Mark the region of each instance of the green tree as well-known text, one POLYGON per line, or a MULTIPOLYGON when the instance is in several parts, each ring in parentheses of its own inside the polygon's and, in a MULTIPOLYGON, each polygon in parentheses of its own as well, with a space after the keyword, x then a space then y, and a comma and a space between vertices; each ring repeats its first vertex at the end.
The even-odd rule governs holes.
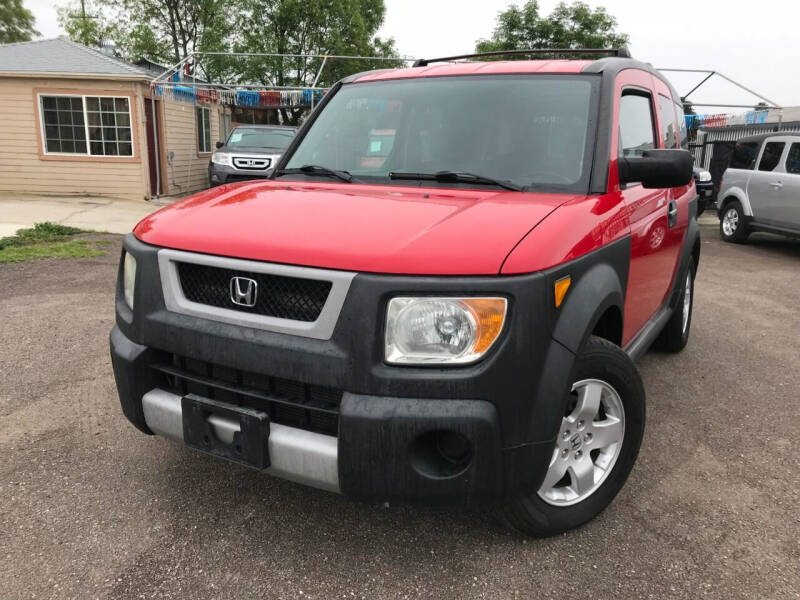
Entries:
POLYGON ((213 49, 225 50, 224 45, 206 43, 206 38, 217 42, 224 41, 229 33, 227 14, 236 8, 236 2, 217 0, 97 0, 87 5, 86 12, 91 18, 84 18, 76 1, 58 9, 59 22, 72 40, 95 47, 103 38, 115 41, 121 58, 134 61, 144 57, 168 63, 177 62, 192 52, 209 46, 213 49))
POLYGON ((684 115, 693 115, 697 114, 693 104, 691 101, 686 100, 682 98, 682 100, 684 115))
POLYGON ((33 36, 40 34, 34 29, 35 21, 34 15, 22 5, 22 0, 0 0, 0 44, 19 42, 31 40, 33 36))
MULTIPOLYGON (((238 15, 234 29, 237 33, 231 47, 238 52, 288 54, 337 55, 388 57, 397 56, 393 39, 383 40, 375 36, 384 19, 385 7, 383 0, 240 0, 242 9, 238 15)), ((319 73, 318 87, 326 87, 346 75, 365 70, 390 67, 400 63, 388 61, 328 59, 320 73, 322 59, 267 57, 258 57, 234 59, 210 57, 204 60, 204 67, 215 80, 257 83, 270 86, 311 86, 319 73)), ((283 122, 293 123, 298 120, 303 110, 283 110, 283 122)))
POLYGON ((521 50, 559 48, 618 48, 627 44, 629 40, 628 35, 616 30, 617 22, 603 7, 593 9, 585 3, 580 1, 569 4, 561 1, 547 17, 541 16, 538 0, 530 0, 520 7, 511 6, 498 14, 496 26, 491 38, 478 40, 475 51, 486 52, 505 50, 521 50))
POLYGON ((121 37, 112 24, 105 16, 98 4, 89 2, 82 3, 76 0, 68 5, 57 7, 57 19, 59 24, 64 30, 68 37, 72 40, 91 47, 97 47, 103 39, 112 39, 116 41, 121 37))

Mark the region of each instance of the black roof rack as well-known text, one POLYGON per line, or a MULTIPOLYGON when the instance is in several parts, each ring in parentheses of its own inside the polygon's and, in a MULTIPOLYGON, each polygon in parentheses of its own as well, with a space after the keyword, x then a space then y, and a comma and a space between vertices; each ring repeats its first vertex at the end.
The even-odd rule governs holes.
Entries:
POLYGON ((418 59, 413 63, 413 67, 418 67, 427 66, 432 63, 443 62, 451 62, 466 59, 499 56, 542 55, 547 55, 596 54, 600 54, 625 58, 631 58, 631 53, 627 47, 609 48, 602 49, 580 48, 544 49, 516 50, 508 50, 469 54, 429 59, 418 59))

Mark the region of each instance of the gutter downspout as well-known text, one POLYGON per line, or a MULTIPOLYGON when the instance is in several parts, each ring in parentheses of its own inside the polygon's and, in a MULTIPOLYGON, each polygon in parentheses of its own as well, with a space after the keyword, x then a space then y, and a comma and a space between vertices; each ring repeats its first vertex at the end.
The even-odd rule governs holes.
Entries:
POLYGON ((158 199, 160 195, 161 180, 160 171, 160 156, 157 126, 156 105, 155 94, 151 93, 151 108, 152 124, 155 152, 155 157, 156 187, 155 196, 151 195, 151 199, 158 199))

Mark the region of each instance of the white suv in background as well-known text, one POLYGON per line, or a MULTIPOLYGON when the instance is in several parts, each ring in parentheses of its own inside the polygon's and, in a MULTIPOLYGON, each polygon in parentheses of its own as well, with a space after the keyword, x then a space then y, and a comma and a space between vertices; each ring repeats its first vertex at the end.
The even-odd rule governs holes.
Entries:
POLYGON ((752 231, 762 231, 800 237, 800 134, 769 133, 743 138, 736 144, 729 166, 723 175, 719 195, 720 234, 723 240, 730 242, 744 243, 752 231))

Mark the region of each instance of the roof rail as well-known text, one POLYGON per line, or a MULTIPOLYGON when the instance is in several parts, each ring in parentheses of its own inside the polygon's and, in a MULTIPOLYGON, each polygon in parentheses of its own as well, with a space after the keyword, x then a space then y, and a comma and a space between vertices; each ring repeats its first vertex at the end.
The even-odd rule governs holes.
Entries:
POLYGON ((581 48, 543 49, 515 50, 507 50, 468 54, 430 59, 419 59, 413 63, 412 67, 418 67, 427 66, 432 63, 443 62, 451 62, 464 59, 479 58, 495 56, 544 55, 557 55, 561 54, 565 55, 576 54, 601 54, 626 58, 631 58, 631 54, 628 48, 626 46, 619 48, 607 48, 603 49, 581 48))

